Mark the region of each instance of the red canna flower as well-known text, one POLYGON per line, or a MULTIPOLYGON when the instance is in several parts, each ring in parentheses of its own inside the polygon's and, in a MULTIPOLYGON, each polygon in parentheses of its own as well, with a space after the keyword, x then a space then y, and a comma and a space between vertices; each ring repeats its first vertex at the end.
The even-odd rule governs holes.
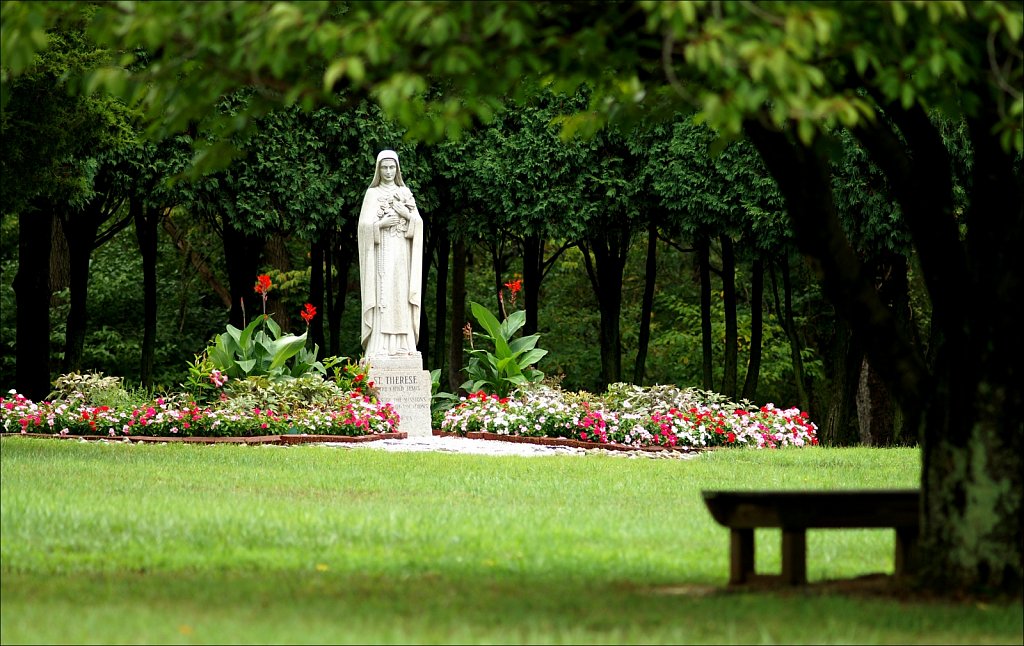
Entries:
POLYGON ((316 307, 309 303, 305 303, 304 310, 300 312, 300 315, 306 323, 307 327, 316 314, 316 307))
POLYGON ((508 282, 504 284, 506 288, 508 288, 511 294, 511 302, 514 307, 516 300, 518 292, 522 289, 522 278, 518 278, 508 282))
POLYGON ((269 275, 263 274, 265 275, 258 275, 257 282, 254 287, 255 292, 264 296, 269 292, 272 286, 272 283, 269 275))

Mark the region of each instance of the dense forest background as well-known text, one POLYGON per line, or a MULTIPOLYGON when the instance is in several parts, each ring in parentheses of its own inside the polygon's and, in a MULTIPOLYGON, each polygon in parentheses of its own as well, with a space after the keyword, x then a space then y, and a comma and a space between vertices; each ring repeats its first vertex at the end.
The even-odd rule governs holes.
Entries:
MULTIPOLYGON (((157 391, 172 389, 186 377, 188 365, 226 325, 260 311, 251 286, 259 272, 273 279, 269 310, 286 331, 304 325, 297 313, 309 301, 320 311, 311 335, 323 354, 359 358, 355 221, 377 149, 398 148, 404 176, 418 198, 427 228, 421 349, 428 369, 440 368, 450 391, 461 385, 468 300, 482 303, 496 312, 527 308, 527 333, 538 331, 549 354, 539 367, 565 389, 599 391, 614 381, 698 387, 738 399, 808 410, 830 444, 914 442, 902 432, 898 410, 795 250, 781 197, 758 154, 742 138, 716 150, 714 131, 683 114, 667 122, 640 123, 591 138, 566 137, 555 120, 559 110, 585 106, 586 86, 567 96, 536 85, 524 102, 510 105, 489 124, 454 141, 431 145, 404 141, 402 129, 365 102, 351 109, 279 110, 260 118, 247 134, 232 137, 237 156, 225 167, 194 178, 186 175, 193 134, 150 145, 112 105, 73 101, 52 121, 37 126, 103 145, 65 160, 64 165, 87 169, 92 183, 63 204, 52 198, 46 208, 57 210, 51 229, 49 374, 96 370, 157 391), (518 301, 503 284, 525 277, 518 301), (102 131, 118 120, 122 136, 108 141, 102 131)), ((914 333, 927 336, 928 300, 914 280, 914 259, 896 204, 883 196, 884 181, 852 137, 837 136, 833 180, 848 233, 891 294, 891 304, 914 333)), ((19 263, 18 215, 5 213, 2 225, 2 383, 16 381, 14 277, 19 263)), ((26 154, 16 147, 36 144, 25 134, 4 147, 5 161, 26 154)), ((248 99, 243 91, 222 104, 231 112, 248 99)), ((958 155, 955 124, 949 124, 949 147, 958 155)), ((6 118, 19 114, 18 92, 6 118)))

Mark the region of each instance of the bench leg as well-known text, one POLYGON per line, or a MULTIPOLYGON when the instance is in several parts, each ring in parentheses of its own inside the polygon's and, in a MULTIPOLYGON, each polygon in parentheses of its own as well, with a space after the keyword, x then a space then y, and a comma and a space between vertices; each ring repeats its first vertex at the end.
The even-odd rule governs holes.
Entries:
POLYGON ((730 584, 742 584, 748 582, 754 573, 754 529, 731 529, 730 540, 730 584))
POLYGON ((781 577, 784 582, 791 585, 801 585, 806 584, 806 531, 802 529, 789 530, 784 528, 782 532, 782 570, 781 577))
POLYGON ((915 527, 908 528, 904 527, 902 528, 895 528, 895 537, 894 576, 898 577, 906 575, 911 575, 916 572, 915 555, 918 536, 918 529, 915 527))

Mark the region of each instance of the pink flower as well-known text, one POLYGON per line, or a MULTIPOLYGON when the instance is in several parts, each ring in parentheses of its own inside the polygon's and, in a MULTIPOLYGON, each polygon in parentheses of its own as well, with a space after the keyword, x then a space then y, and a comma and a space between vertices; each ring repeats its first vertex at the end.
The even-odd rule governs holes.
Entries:
POLYGON ((223 375, 220 371, 215 369, 211 372, 210 376, 210 380, 216 387, 220 387, 229 380, 228 375, 223 375))

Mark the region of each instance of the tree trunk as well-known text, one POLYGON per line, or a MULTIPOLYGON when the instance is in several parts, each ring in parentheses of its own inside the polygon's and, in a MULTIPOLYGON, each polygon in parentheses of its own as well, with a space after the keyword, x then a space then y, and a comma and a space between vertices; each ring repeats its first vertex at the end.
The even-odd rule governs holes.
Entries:
MULTIPOLYGON (((1020 302, 1023 264, 1019 250, 1024 240, 1024 214, 1021 177, 1013 156, 1003 151, 992 133, 999 116, 991 107, 968 119, 972 148, 969 210, 962 214, 957 212, 949 157, 939 132, 922 108, 887 107, 905 143, 884 122, 865 127, 857 134, 885 173, 910 230, 933 305, 930 387, 918 396, 919 406, 908 411, 921 410, 923 521, 920 561, 924 580, 933 589, 999 589, 1019 594, 1024 574, 1024 547, 1022 543, 1022 418, 1024 411, 1019 384, 1019 359, 1024 353, 1018 320, 1010 314, 1020 302), (966 225, 966 242, 961 242, 961 227, 966 225)), ((903 400, 900 382, 886 379, 888 386, 903 400)))
MULTIPOLYGON (((1022 454, 1024 447, 1024 401, 1020 384, 1020 363, 1024 350, 1019 319, 1014 313, 1023 296, 1024 266, 1020 251, 1024 238, 1024 180, 1019 171, 1019 158, 1003 152, 992 132, 999 115, 983 113, 969 123, 974 156, 966 243, 974 260, 963 277, 968 283, 964 292, 944 295, 958 300, 942 311, 932 310, 944 332, 933 364, 937 382, 934 396, 925 408, 922 430, 924 520, 921 561, 926 582, 938 589, 993 589, 1019 595, 1024 577, 1024 546, 1022 542, 1022 454)), ((910 181, 900 207, 908 211, 913 192, 935 189, 928 177, 939 169, 924 167, 910 181)), ((926 158, 920 164, 947 162, 921 145, 926 158)), ((914 213, 915 222, 920 216, 924 235, 931 233, 923 220, 929 213, 914 213)), ((920 134, 916 132, 909 137, 912 147, 920 134)), ((930 125, 922 118, 917 122, 922 129, 930 125)), ((956 214, 950 197, 948 214, 956 214)))
POLYGON ((771 272, 772 288, 776 312, 779 316, 781 325, 788 339, 795 386, 797 391, 798 404, 801 411, 810 412, 811 405, 802 360, 802 346, 797 332, 792 309, 792 290, 790 276, 788 255, 784 255, 780 264, 783 286, 783 305, 780 304, 777 279, 773 268, 771 272))
POLYGON ((16 298, 16 349, 15 387, 18 393, 34 401, 42 401, 48 396, 51 387, 49 358, 50 338, 50 296, 49 279, 53 218, 51 205, 39 199, 34 201, 29 209, 19 215, 19 246, 18 269, 13 281, 16 298))
POLYGON ((321 231, 310 244, 310 261, 311 265, 309 295, 309 303, 316 308, 317 314, 307 325, 308 337, 308 348, 318 347, 317 358, 322 360, 326 355, 326 347, 323 322, 325 310, 324 306, 325 298, 325 258, 330 247, 330 231, 321 231))
POLYGON ((70 286, 70 275, 71 271, 67 238, 58 218, 53 222, 52 231, 50 261, 50 283, 49 288, 51 292, 56 293, 70 286))
POLYGON ((829 446, 849 446, 858 443, 859 435, 856 426, 855 403, 858 390, 860 369, 863 358, 863 352, 845 321, 837 320, 835 325, 836 329, 829 355, 831 359, 828 407, 820 432, 822 443, 829 446))
POLYGON ((856 406, 860 440, 862 445, 883 447, 892 445, 897 409, 883 382, 865 357, 860 369, 856 399, 856 406))
POLYGON ((156 341, 158 308, 157 287, 157 239, 159 222, 164 215, 156 209, 147 208, 140 197, 130 198, 129 206, 135 225, 135 232, 142 260, 143 280, 143 338, 140 361, 140 381, 143 388, 152 391, 154 384, 154 360, 156 341))
MULTIPOLYGON (((489 245, 491 254, 494 288, 495 302, 498 314, 497 317, 499 321, 504 321, 507 317, 507 312, 503 292, 505 279, 504 278, 506 270, 503 249, 504 242, 492 240, 489 245)), ((493 236, 497 237, 497 231, 495 230, 493 236)))
MULTIPOLYGON (((292 271, 292 265, 285 237, 281 232, 276 232, 264 241, 263 255, 268 265, 277 272, 284 274, 292 271)), ((280 327, 283 333, 292 333, 292 318, 285 308, 280 286, 276 285, 267 293, 266 308, 266 313, 271 316, 280 327)), ((254 284, 257 276, 254 274, 251 280, 254 284)))
POLYGON ((523 246, 523 296, 526 315, 523 331, 523 335, 531 335, 538 331, 539 292, 543 273, 544 240, 538 235, 532 234, 524 237, 522 242, 523 246))
POLYGON ((425 370, 431 355, 431 337, 430 320, 427 314, 428 309, 425 297, 427 291, 430 273, 430 265, 434 256, 437 252, 438 242, 437 234, 429 236, 422 256, 421 281, 419 292, 421 299, 419 333, 417 340, 417 351, 420 352, 422 365, 425 370))
MULTIPOLYGON (((890 446, 901 433, 899 424, 903 421, 898 406, 877 372, 865 357, 861 369, 856 404, 861 443, 870 446, 890 446)), ((914 327, 908 316, 909 304, 906 258, 893 252, 885 252, 873 261, 875 281, 880 295, 887 306, 895 315, 899 324, 909 335, 914 327)))
POLYGON ((1022 464, 1024 403, 1019 386, 1019 359, 1024 353, 1018 320, 1011 315, 1020 300, 1024 262, 1019 251, 1024 242, 1024 202, 1021 176, 991 133, 998 115, 981 113, 969 121, 973 152, 968 213, 957 213, 949 158, 941 137, 922 108, 891 106, 888 117, 868 121, 857 134, 885 174, 913 239, 933 304, 932 321, 936 331, 933 362, 928 367, 865 278, 831 207, 831 188, 824 154, 791 143, 786 136, 758 122, 747 122, 747 130, 783 192, 799 246, 819 270, 824 292, 867 345, 869 360, 908 415, 919 410, 922 446, 922 527, 918 557, 922 582, 932 590, 1000 590, 1019 596, 1024 574, 1022 464), (961 242, 961 227, 966 226, 966 242, 961 242))
POLYGON ((621 341, 620 320, 624 271, 629 245, 629 231, 623 228, 616 231, 607 230, 587 235, 587 242, 581 246, 589 278, 597 300, 600 314, 600 330, 599 334, 601 365, 601 386, 605 386, 622 381, 621 341), (589 255, 593 252, 593 262, 589 255))
MULTIPOLYGON (((329 265, 326 271, 328 279, 328 320, 330 339, 330 356, 341 356, 341 321, 346 308, 347 295, 349 286, 349 278, 351 267, 356 256, 356 244, 355 222, 346 224, 347 228, 337 231, 337 246, 331 245, 331 252, 327 254, 328 260, 332 265, 337 274, 336 284, 333 276, 335 272, 329 265)), ((358 322, 354 333, 357 340, 361 337, 360 323, 358 322)))
POLYGON ((737 395, 738 346, 737 305, 736 301, 735 276, 735 256, 733 242, 728 235, 721 235, 723 296, 725 323, 723 394, 731 400, 735 400, 737 395))
POLYGON ((434 344, 433 365, 436 369, 444 369, 446 356, 446 334, 448 309, 447 296, 449 273, 449 260, 451 253, 451 239, 445 235, 440 238, 437 254, 437 276, 435 286, 435 296, 434 300, 435 310, 435 321, 436 339, 434 344))
POLYGON ((713 373, 713 346, 711 312, 710 241, 706 234, 702 233, 697 236, 696 246, 700 280, 700 299, 701 321, 703 390, 710 391, 714 390, 713 373))
POLYGON ((646 359, 649 346, 657 268, 657 247, 658 235, 656 222, 652 220, 648 225, 647 250, 645 269, 645 284, 642 303, 638 340, 638 348, 634 368, 633 383, 642 386, 644 381, 646 359))
POLYGON ((62 220, 68 239, 70 267, 70 306, 66 321, 66 335, 63 361, 61 369, 64 374, 81 371, 87 322, 87 305, 90 257, 96 241, 100 221, 100 207, 99 198, 94 198, 83 212, 62 220))
POLYGON ((262 240, 244 233, 225 218, 223 225, 223 240, 226 264, 232 304, 229 316, 229 322, 236 327, 243 328, 257 316, 263 313, 262 298, 253 290, 261 261, 259 250, 263 248, 262 240))
POLYGON ((749 359, 741 398, 755 402, 762 355, 763 321, 764 261, 759 253, 752 263, 751 275, 751 327, 749 359))
POLYGON ((457 238, 453 246, 452 258, 450 339, 449 345, 448 379, 450 392, 458 393, 464 380, 462 374, 464 346, 464 339, 463 328, 467 322, 466 311, 466 287, 465 283, 467 266, 466 251, 466 244, 463 238, 457 238))

